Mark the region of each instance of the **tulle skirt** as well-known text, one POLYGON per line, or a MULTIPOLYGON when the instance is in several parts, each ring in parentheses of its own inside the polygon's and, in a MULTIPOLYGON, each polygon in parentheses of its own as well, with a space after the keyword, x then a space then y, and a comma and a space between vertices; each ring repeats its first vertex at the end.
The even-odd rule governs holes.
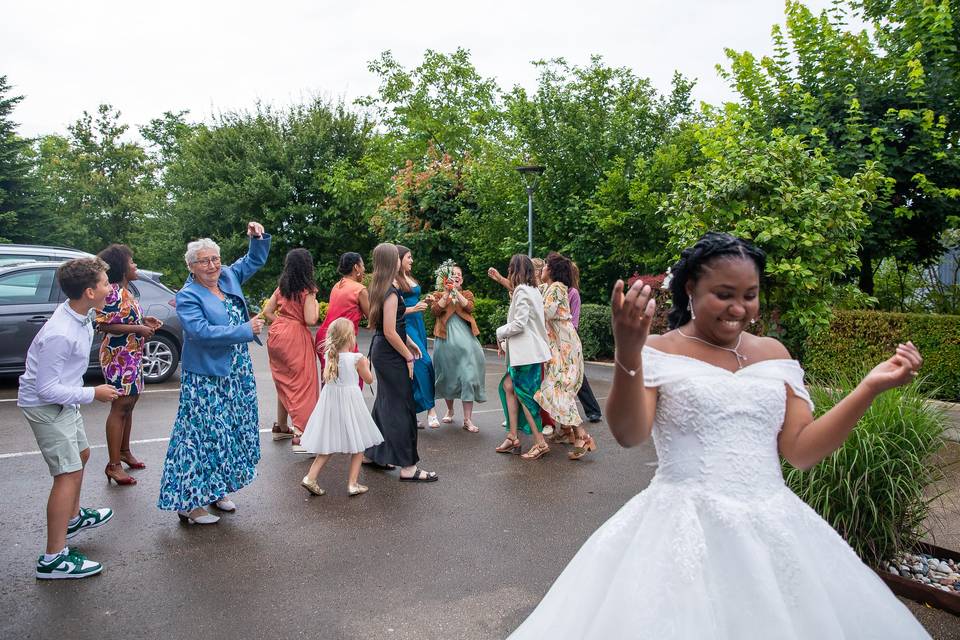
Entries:
POLYGON ((654 480, 650 487, 632 499, 588 539, 526 621, 509 637, 513 640, 572 639, 612 640, 625 638, 712 640, 777 639, 879 639, 900 640, 929 637, 907 608, 897 600, 877 575, 863 564, 846 542, 818 515, 785 487, 767 495, 746 500, 732 498, 697 484, 654 480))

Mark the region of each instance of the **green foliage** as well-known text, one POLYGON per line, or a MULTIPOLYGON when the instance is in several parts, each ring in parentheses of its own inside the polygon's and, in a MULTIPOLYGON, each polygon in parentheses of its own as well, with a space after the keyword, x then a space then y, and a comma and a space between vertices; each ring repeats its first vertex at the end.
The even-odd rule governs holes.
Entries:
POLYGON ((362 106, 371 109, 375 117, 387 130, 386 140, 396 169, 408 160, 418 162, 424 159, 430 147, 435 147, 440 154, 458 158, 478 151, 483 141, 501 130, 501 115, 498 103, 500 90, 493 80, 482 77, 471 62, 469 51, 460 48, 448 55, 427 48, 422 64, 410 71, 398 63, 389 50, 368 65, 368 69, 381 79, 377 96, 369 96, 356 101, 362 106))
MULTIPOLYGON (((786 484, 840 533, 867 564, 878 568, 902 551, 909 551, 924 533, 924 522, 936 497, 929 494, 928 488, 942 478, 942 470, 935 455, 941 447, 945 418, 939 410, 929 403, 916 384, 887 391, 877 398, 840 449, 808 471, 803 472, 783 462, 786 484)), ((817 379, 811 391, 818 415, 825 413, 853 389, 860 376, 828 375, 817 379)))
POLYGON ((482 298, 475 298, 474 315, 480 334, 477 339, 484 345, 496 345, 496 329, 506 323, 509 303, 502 300, 482 298))
POLYGON ((960 316, 921 314, 905 314, 870 311, 836 311, 829 327, 810 336, 805 350, 804 365, 807 373, 816 378, 825 377, 838 372, 852 379, 862 370, 888 358, 894 353, 897 344, 912 340, 924 358, 920 385, 923 391, 943 400, 960 402, 960 325, 960 316))
POLYGON ((375 192, 366 181, 362 164, 371 132, 369 124, 341 105, 317 101, 281 112, 260 105, 255 112, 222 113, 213 125, 182 128, 175 118, 160 128, 159 141, 167 140, 170 161, 166 168, 165 181, 172 203, 155 219, 157 247, 152 251, 165 270, 184 277, 185 269, 181 258, 186 242, 199 237, 211 237, 220 244, 226 260, 243 255, 247 241, 245 230, 248 220, 259 220, 273 237, 269 261, 249 286, 251 290, 272 291, 287 251, 302 246, 312 252, 321 289, 331 286, 340 278, 335 270, 340 253, 351 249, 365 255, 375 242, 370 236, 365 213, 375 192))
POLYGON ((677 254, 709 230, 724 231, 752 241, 768 253, 763 293, 766 312, 778 311, 786 327, 797 327, 793 333, 804 333, 828 323, 832 304, 851 295, 851 286, 844 281, 844 275, 857 264, 862 230, 867 223, 864 211, 874 197, 879 176, 869 167, 847 179, 837 174, 830 161, 817 149, 811 149, 803 138, 775 130, 769 138, 760 135, 736 108, 731 108, 709 126, 700 126, 698 136, 706 163, 680 175, 662 210, 670 237, 669 247, 677 254))
POLYGON ((114 242, 130 244, 136 252, 147 240, 145 221, 161 204, 162 194, 155 180, 156 167, 142 146, 124 139, 129 127, 120 120, 120 112, 103 103, 95 116, 87 112, 68 128, 69 136, 45 136, 39 141, 38 173, 43 185, 41 205, 45 215, 57 221, 57 225, 36 239, 45 244, 58 243, 95 253, 114 242))
POLYGON ((798 1, 787 1, 785 29, 773 28, 775 56, 758 60, 751 54, 728 51, 730 70, 721 70, 764 132, 782 128, 788 133, 804 135, 829 159, 840 175, 851 179, 871 160, 888 182, 868 211, 871 224, 864 232, 858 270, 861 290, 873 295, 873 274, 882 257, 895 257, 900 264, 928 265, 942 253, 941 232, 960 218, 960 100, 960 59, 958 55, 960 4, 954 0, 865 0, 851 4, 864 10, 874 33, 852 33, 846 29, 850 3, 837 2, 831 11, 815 15, 798 1))
POLYGON ((606 300, 610 283, 629 268, 663 268, 653 264, 662 251, 662 234, 647 192, 663 192, 670 182, 661 178, 669 159, 653 156, 667 140, 671 140, 678 123, 690 113, 691 82, 676 74, 670 94, 660 96, 648 79, 637 77, 630 69, 606 66, 598 55, 585 66, 570 65, 562 59, 535 62, 541 73, 534 93, 517 86, 505 97, 507 122, 515 130, 518 142, 531 159, 546 167, 534 198, 535 216, 535 254, 546 254, 548 250, 559 250, 583 266, 581 288, 585 301, 606 300))
POLYGON ((613 345, 614 347, 611 320, 611 310, 609 305, 587 304, 581 305, 579 326, 577 332, 582 344, 584 360, 594 360, 600 357, 613 357, 613 345))
POLYGON ((12 111, 24 97, 8 95, 12 89, 5 75, 0 77, 0 230, 0 242, 29 240, 31 236, 30 218, 36 214, 36 193, 37 187, 32 171, 33 161, 30 143, 16 134, 16 125, 11 119, 12 111))

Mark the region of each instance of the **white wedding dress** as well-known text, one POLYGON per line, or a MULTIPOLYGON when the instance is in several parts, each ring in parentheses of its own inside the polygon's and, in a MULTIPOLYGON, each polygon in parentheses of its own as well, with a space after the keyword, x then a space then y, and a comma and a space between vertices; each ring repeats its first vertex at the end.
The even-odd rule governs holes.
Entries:
POLYGON ((838 639, 899 640, 930 637, 874 572, 864 565, 846 542, 821 518, 784 485, 776 440, 784 419, 787 385, 799 396, 809 401, 800 366, 795 360, 764 360, 733 373, 701 361, 644 347, 643 354, 644 385, 660 388, 653 435, 660 464, 650 486, 632 499, 589 538, 526 621, 509 637, 513 640, 576 639, 616 640, 621 638, 714 640, 775 639, 817 640, 838 639))

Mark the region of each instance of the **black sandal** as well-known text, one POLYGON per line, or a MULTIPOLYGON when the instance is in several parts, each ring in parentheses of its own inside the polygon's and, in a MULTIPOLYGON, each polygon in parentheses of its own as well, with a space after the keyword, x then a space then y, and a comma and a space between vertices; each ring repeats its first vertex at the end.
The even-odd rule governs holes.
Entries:
POLYGON ((372 467, 376 469, 383 470, 392 470, 396 468, 396 465, 388 464, 384 465, 372 460, 364 460, 361 465, 372 467))
POLYGON ((438 476, 436 472, 423 470, 416 466, 412 476, 408 477, 399 476, 399 480, 402 482, 409 482, 426 483, 438 481, 438 476))

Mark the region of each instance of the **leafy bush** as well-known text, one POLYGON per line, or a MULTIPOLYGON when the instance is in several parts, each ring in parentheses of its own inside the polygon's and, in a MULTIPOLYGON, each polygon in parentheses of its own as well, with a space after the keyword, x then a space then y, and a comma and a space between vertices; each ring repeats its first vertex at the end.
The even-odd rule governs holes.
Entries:
POLYGON ((613 353, 613 339, 611 321, 611 311, 608 305, 582 304, 580 314, 580 321, 578 332, 583 348, 583 360, 592 360, 598 357, 611 357, 613 353))
POLYGON ((506 301, 484 298, 475 298, 474 317, 480 330, 479 341, 484 345, 496 344, 496 331, 498 327, 506 323, 509 305, 506 301))
MULTIPOLYGON (((927 488, 942 478, 942 468, 934 455, 941 447, 945 420, 942 412, 930 403, 917 383, 887 391, 878 397, 841 448, 806 473, 784 464, 784 474, 788 486, 837 530, 867 564, 877 566, 914 546, 924 532, 923 525, 934 497, 927 495, 927 488)), ((822 415, 854 388, 860 376, 835 375, 821 379, 811 391, 818 415, 822 415)))
POLYGON ((922 377, 924 390, 938 398, 950 401, 960 401, 960 324, 960 316, 921 314, 905 314, 870 311, 849 311, 837 310, 828 329, 814 333, 807 341, 803 361, 808 374, 814 377, 825 376, 838 372, 850 377, 892 355, 897 343, 911 341, 917 346, 924 358, 922 377))

